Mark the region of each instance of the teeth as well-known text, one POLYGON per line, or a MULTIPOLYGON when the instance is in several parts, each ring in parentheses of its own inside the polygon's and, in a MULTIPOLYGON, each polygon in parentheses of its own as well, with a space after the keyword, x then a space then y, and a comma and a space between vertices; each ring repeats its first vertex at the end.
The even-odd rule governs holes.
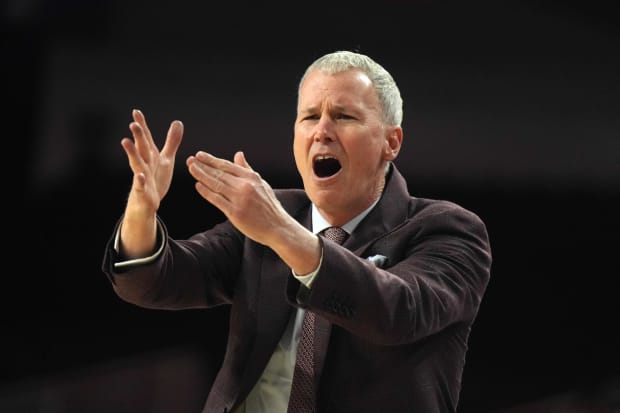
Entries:
POLYGON ((335 159, 335 157, 330 155, 319 155, 314 159, 317 160, 334 159, 335 159))

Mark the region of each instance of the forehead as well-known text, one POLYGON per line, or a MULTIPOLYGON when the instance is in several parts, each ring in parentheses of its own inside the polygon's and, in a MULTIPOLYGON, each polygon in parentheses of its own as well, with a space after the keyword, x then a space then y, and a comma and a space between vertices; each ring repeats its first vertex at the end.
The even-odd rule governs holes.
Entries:
POLYGON ((358 102, 374 103, 378 100, 372 83, 366 74, 359 70, 355 69, 332 74, 317 70, 308 73, 300 88, 299 102, 300 106, 317 104, 319 102, 327 100, 333 103, 344 104, 358 102))

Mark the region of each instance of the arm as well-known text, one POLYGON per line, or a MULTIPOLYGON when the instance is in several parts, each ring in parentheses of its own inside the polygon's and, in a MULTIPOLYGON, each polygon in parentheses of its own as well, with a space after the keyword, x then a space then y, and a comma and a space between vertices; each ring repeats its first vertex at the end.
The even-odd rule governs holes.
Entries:
MULTIPOLYGON (((244 235, 273 249, 296 274, 309 274, 318 267, 321 252, 317 236, 302 226, 283 209, 269 185, 249 166, 241 152, 236 154, 234 163, 201 152, 187 160, 188 170, 197 179, 196 188, 200 195, 221 210, 229 218, 227 232, 233 236, 223 236, 216 230, 197 235, 194 240, 176 241, 169 239, 156 215, 161 201, 169 189, 176 154, 182 135, 182 124, 176 121, 171 124, 163 150, 158 151, 141 112, 133 111, 134 121, 129 125, 135 140, 123 139, 122 144, 127 154, 134 178, 125 212, 119 225, 120 235, 114 243, 116 256, 109 252, 104 267, 120 296, 126 300, 142 306, 159 308, 214 305, 220 302, 209 297, 210 291, 221 300, 230 300, 230 286, 226 281, 234 271, 211 271, 224 256, 242 249, 238 241, 244 235), (185 285, 191 285, 194 293, 184 294, 181 282, 171 275, 173 263, 176 272, 187 278, 185 285), (218 243, 225 239, 235 239, 233 246, 218 243), (164 291, 168 297, 178 296, 177 300, 164 298, 164 291), (201 239, 201 246, 194 243, 195 239, 201 239), (199 293, 207 291, 206 297, 201 297, 199 293), (113 266, 119 261, 125 261, 120 265, 113 266)), ((241 262, 241 256, 237 255, 230 259, 236 263, 241 262)))
MULTIPOLYGON (((245 239, 229 222, 222 223, 207 231, 198 233, 186 240, 176 240, 169 237, 164 223, 157 217, 157 224, 160 234, 158 242, 160 246, 156 254, 145 259, 121 261, 114 247, 115 236, 111 237, 106 248, 102 269, 109 279, 117 295, 125 301, 145 308, 170 309, 206 308, 232 302, 234 284, 242 262, 241 256, 245 239)), ((120 221, 115 230, 117 234, 120 221)))
POLYGON ((233 162, 218 158, 204 152, 199 152, 194 156, 189 157, 187 163, 190 174, 197 180, 196 189, 201 196, 221 210, 236 228, 249 238, 272 249, 296 274, 309 274, 318 267, 321 255, 321 249, 318 237, 302 225, 285 211, 268 183, 249 166, 242 152, 236 152, 233 162))
POLYGON ((118 245, 120 256, 129 259, 141 258, 153 254, 156 248, 157 232, 156 214, 161 201, 169 190, 172 178, 176 153, 181 141, 184 127, 180 121, 175 121, 171 123, 164 146, 160 152, 155 143, 146 122, 144 115, 138 110, 133 110, 132 115, 134 120, 129 125, 134 140, 127 138, 122 139, 121 144, 127 155, 130 167, 133 173, 133 179, 125 210, 120 228, 120 236, 118 245))
MULTIPOLYGON (((379 268, 367 259, 329 241, 325 240, 323 261, 312 288, 302 304, 339 326, 375 343, 389 345, 413 342, 433 334, 455 323, 471 323, 475 317, 490 276, 491 255, 485 226, 475 215, 459 207, 444 202, 443 206, 430 208, 415 215, 409 222, 377 241, 376 248, 385 247, 371 252, 388 256, 390 260, 389 268, 379 268)), ((297 287, 292 281, 288 299, 295 305, 297 287)))

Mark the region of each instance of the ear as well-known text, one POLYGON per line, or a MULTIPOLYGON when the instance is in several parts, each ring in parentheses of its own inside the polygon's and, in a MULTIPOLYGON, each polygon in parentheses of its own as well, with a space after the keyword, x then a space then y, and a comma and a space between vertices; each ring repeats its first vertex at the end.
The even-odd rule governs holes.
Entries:
POLYGON ((403 132, 402 127, 398 126, 393 126, 386 132, 384 152, 384 160, 390 161, 394 160, 397 156, 400 150, 402 144, 403 136, 403 132))

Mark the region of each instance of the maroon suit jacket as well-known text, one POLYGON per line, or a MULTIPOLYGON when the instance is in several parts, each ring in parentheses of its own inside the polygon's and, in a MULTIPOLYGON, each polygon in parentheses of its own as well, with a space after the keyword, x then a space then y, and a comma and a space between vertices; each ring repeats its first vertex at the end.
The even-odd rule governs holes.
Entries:
MULTIPOLYGON (((451 202, 411 197, 401 174, 392 166, 382 198, 341 247, 329 240, 323 240, 324 257, 311 291, 301 285, 272 250, 247 238, 227 221, 185 240, 172 240, 165 233, 163 254, 150 265, 136 265, 122 272, 115 271, 112 264, 118 259, 109 239, 102 268, 122 299, 143 307, 165 309, 205 308, 229 304, 229 334, 224 359, 208 394, 203 413, 231 412, 247 395, 257 381, 273 352, 295 307, 301 306, 316 313, 317 405, 319 413, 436 412, 456 412, 469 334, 490 276, 491 254, 486 227, 477 215, 451 202), (378 254, 388 258, 380 266, 367 258, 378 254)), ((311 203, 302 189, 275 190, 284 208, 307 227, 311 226, 311 203)))

